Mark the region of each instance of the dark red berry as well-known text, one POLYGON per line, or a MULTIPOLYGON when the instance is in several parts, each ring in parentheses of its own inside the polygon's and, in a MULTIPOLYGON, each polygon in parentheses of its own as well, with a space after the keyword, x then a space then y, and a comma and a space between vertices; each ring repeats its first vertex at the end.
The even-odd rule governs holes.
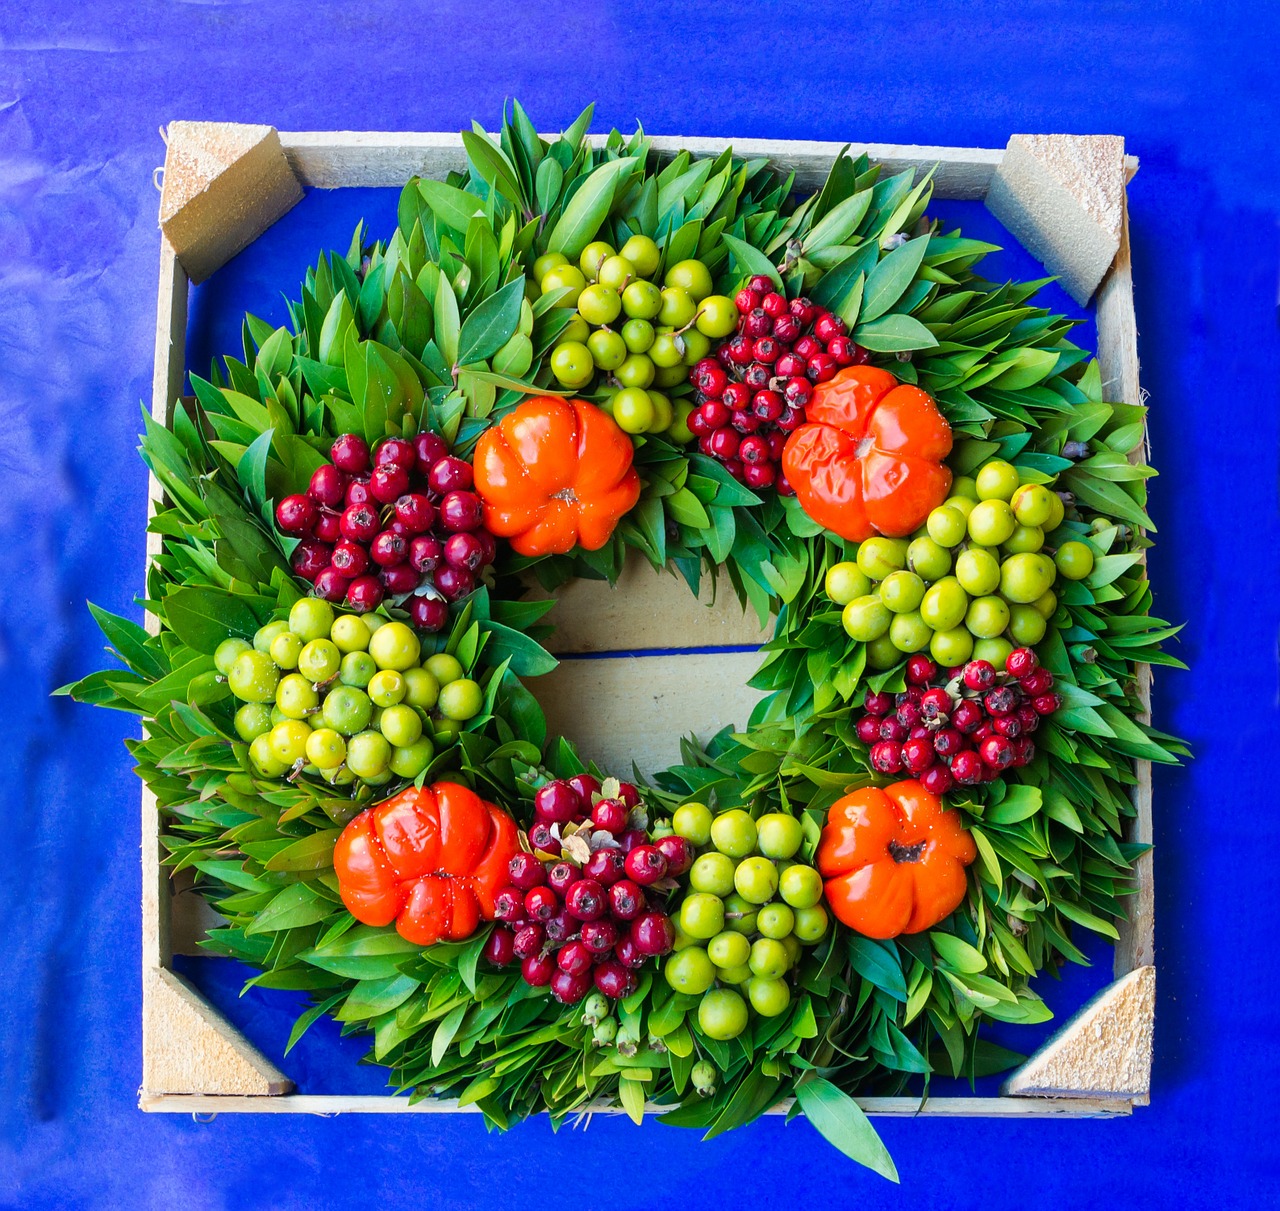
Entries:
POLYGON ((691 844, 684 838, 673 834, 658 839, 654 843, 667 861, 667 874, 673 877, 679 877, 688 871, 694 861, 694 853, 691 844))
POLYGON ((835 359, 825 353, 818 353, 807 360, 806 374, 810 381, 816 384, 827 382, 834 377, 838 369, 835 359))
POLYGON ((894 701, 892 696, 886 693, 868 690, 865 695, 863 704, 866 711, 872 715, 879 716, 886 716, 894 707, 894 701))
POLYGON ((842 367, 854 364, 857 359, 858 347, 848 336, 835 336, 828 342, 827 353, 842 367))
POLYGON ((382 568, 379 573, 379 577, 388 595, 397 596, 410 593, 417 588, 420 581, 420 574, 405 562, 395 566, 382 568))
POLYGON ((375 500, 384 504, 393 502, 408 491, 410 486, 409 472, 398 464, 388 463, 374 468, 370 478, 370 490, 375 500))
POLYGON ((431 491, 442 496, 452 492, 470 489, 474 481, 472 465, 459 457, 446 456, 437 460, 431 465, 428 477, 428 484, 431 491))
POLYGON ((621 780, 618 784, 617 798, 630 810, 640 806, 642 801, 640 793, 636 785, 621 780))
POLYGON ((531 920, 545 922, 557 914, 560 906, 559 899, 556 894, 551 888, 544 886, 534 886, 525 893, 525 913, 531 920))
POLYGON ((808 360, 817 354, 825 352, 821 342, 811 335, 805 335, 795 342, 793 350, 796 354, 804 359, 807 365, 808 360))
POLYGON ((475 589, 475 578, 469 571, 446 564, 436 568, 433 574, 433 583, 446 600, 452 602, 460 600, 475 589))
POLYGON ((551 822, 567 823, 581 817, 584 809, 584 804, 581 796, 569 782, 564 780, 554 780, 539 788, 534 797, 534 809, 538 816, 551 822))
POLYGON ((977 752, 967 748, 950 759, 950 772, 955 781, 961 785, 974 785, 981 781, 983 776, 983 763, 977 752))
POLYGON ((817 317, 814 322, 814 336, 825 343, 830 341, 836 337, 844 335, 846 331, 846 326, 843 320, 828 312, 817 317))
POLYGON ((483 957, 489 962, 497 966, 506 966, 515 959, 514 942, 514 935, 511 930, 501 927, 496 927, 487 939, 483 952, 483 957))
POLYGON ((460 490, 448 493, 439 506, 439 522, 445 529, 454 532, 473 530, 479 526, 483 517, 483 506, 479 497, 474 492, 460 490))
POLYGON ((1018 713, 997 717, 992 725, 996 734, 1011 739, 1017 738, 1022 732, 1022 725, 1018 713))
POLYGON ((953 712, 951 718, 951 725, 967 736, 981 725, 985 717, 981 707, 975 702, 966 700, 959 703, 953 712))
POLYGON ((563 897, 572 886, 582 878, 579 868, 570 862, 560 861, 552 865, 547 872, 547 882, 549 887, 563 897))
POLYGON ((591 805, 593 795, 599 793, 601 789, 601 785, 598 779, 589 774, 581 773, 572 776, 565 780, 581 799, 583 813, 587 812, 591 805))
POLYGON ((282 532, 293 535, 303 535, 311 532, 319 515, 316 503, 310 496, 300 494, 283 497, 276 507, 275 514, 277 526, 282 532))
POLYGON ((770 457, 769 441, 765 438, 757 435, 752 435, 745 438, 740 442, 738 454, 742 461, 748 465, 769 461, 770 457))
POLYGON ((547 920, 544 927, 547 942, 554 945, 564 941, 577 932, 580 923, 562 908, 556 914, 547 920))
POLYGON ((646 903, 644 893, 639 885, 628 879, 622 879, 613 883, 608 890, 609 910, 614 918, 624 921, 634 920, 645 911, 646 903))
POLYGON ((762 421, 770 422, 775 421, 781 416, 786 405, 781 395, 777 391, 765 389, 756 393, 753 398, 751 408, 752 414, 762 421))
POLYGON ((964 737, 960 731, 953 727, 946 727, 939 730, 933 737, 933 747, 938 756, 945 758, 950 758, 966 748, 964 737))
POLYGON ((753 464, 743 464, 742 480, 749 488, 762 489, 770 486, 775 482, 777 471, 771 462, 753 464))
POLYGON ((949 716, 955 704, 950 694, 944 689, 940 687, 935 687, 925 691, 921 697, 920 706, 921 715, 926 719, 939 719, 949 716))
POLYGON ((1015 768, 1024 766, 1032 760, 1036 752, 1034 743, 1029 737, 1023 736, 1012 741, 1015 756, 1012 764, 1015 768))
POLYGON ((439 460, 447 455, 448 449, 446 444, 440 436, 431 432, 423 432, 416 435, 413 440, 413 446, 417 468, 420 474, 426 474, 427 470, 435 465, 439 460))
POLYGON ((570 1005, 576 1004, 583 999, 592 986, 590 967, 572 974, 561 969, 554 972, 550 979, 550 987, 553 998, 561 1004, 570 1005))
POLYGON ((1029 697, 1034 698, 1046 693, 1054 686, 1054 677, 1047 669, 1040 667, 1021 677, 1019 683, 1024 693, 1029 697))
POLYGON ((779 342, 789 345, 799 337, 801 329, 800 323, 792 316, 788 315, 776 318, 774 328, 774 336, 779 342))
POLYGON ((615 956, 625 966, 633 969, 643 966, 649 957, 639 949, 629 934, 618 943, 615 949, 615 956))
POLYGON ((626 831, 617 839, 624 855, 628 855, 639 846, 648 844, 648 835, 643 829, 633 828, 626 831))
POLYGON ((339 470, 350 475, 358 475, 364 473, 370 465, 370 458, 368 445, 363 438, 355 434, 345 434, 336 439, 330 449, 330 459, 339 470))
POLYGON ((742 334, 753 341, 771 333, 773 326, 772 320, 764 309, 760 307, 747 314, 742 321, 742 334))
POLYGON ((331 566, 319 572, 314 581, 314 591, 316 596, 332 603, 341 602, 347 594, 348 586, 348 578, 335 567, 331 566))
POLYGON ((761 337, 754 342, 752 351, 754 360, 759 363, 768 366, 773 364, 779 355, 780 349, 778 342, 771 337, 761 337))
POLYGON ((906 740, 902 747, 902 758, 907 771, 917 775, 928 769, 935 764, 936 756, 932 742, 928 738, 923 737, 906 740))
POLYGON ((785 433, 790 433, 805 422, 805 414, 803 408, 788 406, 783 411, 775 423, 780 430, 785 433))
POLYGON ((625 861, 626 876, 641 886, 649 886, 664 877, 667 872, 667 860, 657 847, 649 844, 640 844, 627 853, 625 861))
POLYGON ((740 442, 738 435, 731 428, 722 428, 714 431, 709 437, 708 444, 713 455, 722 460, 728 460, 736 457, 740 442))
POLYGON ((909 657, 906 664, 905 678, 908 685, 926 686, 937 677, 938 667, 930 658, 917 654, 909 657))
POLYGON ((594 827, 616 835, 626 831, 629 811, 619 799, 600 799, 592 810, 592 820, 594 827))
POLYGON ((340 520, 340 513, 325 511, 318 516, 312 535, 319 541, 330 544, 336 543, 342 536, 340 520))
POLYGON ((860 740, 867 744, 871 744, 879 740, 880 720, 877 716, 868 715, 863 717, 856 726, 857 734, 860 740))
POLYGON ((423 573, 432 571, 443 561, 443 545, 436 536, 423 534, 413 538, 409 545, 409 563, 418 571, 423 573))
POLYGON ((543 926, 535 923, 522 926, 516 932, 514 940, 514 951, 516 956, 522 959, 538 954, 542 949, 546 939, 543 926))
POLYGON ((922 718, 927 717, 922 714, 922 705, 911 701, 907 701, 897 706, 895 713, 895 717, 901 725, 909 731, 921 722, 922 718))
POLYGON ((442 598, 428 596, 424 594, 413 597, 406 603, 412 625, 420 630, 431 633, 435 633, 443 629, 448 620, 448 605, 442 598))
POLYGON ((445 543, 444 556, 446 563, 453 567, 463 569, 473 573, 478 572, 484 565, 484 548, 478 537, 472 532, 453 533, 445 543))
POLYGON ((580 932, 580 940, 595 956, 611 953, 619 938, 618 926, 611 920, 606 918, 584 922, 580 932))
POLYGON ((690 380, 696 389, 710 399, 719 399, 728 384, 728 378, 724 370, 714 358, 704 358, 693 366, 690 376, 690 380))
POLYGON ((316 502, 330 507, 336 507, 343 499, 346 488, 346 480, 342 472, 333 464, 324 464, 313 471, 306 494, 316 502))
POLYGON ((544 820, 537 820, 530 827, 528 831, 529 843, 537 851, 544 853, 551 853, 559 850, 560 846, 558 841, 551 831, 551 825, 544 820))
POLYGON ((731 382, 725 389, 720 401, 731 411, 739 411, 746 408, 750 403, 752 395, 751 388, 742 382, 731 382))
MULTIPOLYGON (((757 433, 761 427, 762 423, 751 411, 733 412, 730 423, 734 430, 743 435, 757 433)), ((735 457, 729 461, 741 461, 735 457)))
POLYGON ((594 920, 604 915, 607 910, 607 892, 596 880, 583 878, 573 883, 569 888, 565 898, 565 909, 577 919, 584 921, 594 920))
POLYGON ((1013 650, 1005 660, 1005 669, 1011 675, 1020 680, 1038 668, 1040 664, 1035 652, 1031 648, 1022 647, 1013 650))
POLYGON ((994 735, 982 741, 979 750, 979 755, 985 764, 997 770, 1003 770, 1011 764, 1014 758, 1014 750, 1009 740, 1002 736, 994 735))
POLYGON ((368 476, 359 476, 351 479, 347 485, 344 495, 344 505, 348 507, 360 504, 367 504, 374 500, 370 487, 370 481, 368 476))
POLYGON ((291 557, 291 566, 297 575, 311 582, 326 568, 330 566, 332 552, 330 547, 324 543, 312 540, 305 540, 297 545, 291 557))
POLYGON ((953 776, 947 766, 941 763, 936 763, 919 775, 919 780, 924 788, 931 793, 937 795, 942 795, 951 789, 954 783, 953 776))
POLYGON ((550 984, 554 976, 558 973, 554 961, 550 955, 534 954, 523 959, 521 967, 521 974, 524 981, 532 987, 544 987, 550 984))
POLYGON ((606 887, 610 887, 622 879, 625 873, 624 856, 619 849, 603 848, 594 852, 582 869, 584 876, 594 879, 606 887))
POLYGON ((1059 695, 1053 692, 1038 696, 1032 700, 1032 706, 1038 716, 1045 716, 1053 713, 1061 706, 1061 699, 1059 695))
POLYGON ((348 579, 364 574, 369 566, 368 552, 364 546, 344 538, 335 545, 332 556, 332 565, 335 570, 348 579))
MULTIPOLYGON (((785 378, 790 378, 804 374, 806 363, 805 359, 789 349, 780 355, 774 366, 775 375, 785 378)), ((808 388, 807 380, 804 385, 808 388)))
POLYGON ((635 976, 618 960, 608 960, 595 966, 593 974, 593 982, 598 991, 612 1000, 620 1000, 629 995, 635 988, 635 976))
POLYGON ((341 515, 340 528, 343 536, 354 543, 367 544, 380 532, 380 521, 377 510, 370 504, 349 506, 341 515))
POLYGON ((519 888, 513 885, 500 890, 494 900, 494 918, 505 923, 522 919, 524 912, 524 892, 519 888))
POLYGON ((570 974, 576 974, 589 970, 593 963, 593 957, 590 950, 580 941, 575 940, 566 942, 557 953, 557 965, 561 970, 570 974))
MULTIPOLYGON (((790 407, 797 410, 802 409, 809 404, 812 394, 812 387, 806 378, 795 376, 788 379, 783 389, 784 402, 790 407)), ((805 372, 803 365, 800 370, 801 375, 805 372)))
POLYGON ((698 414, 708 427, 709 432, 722 428, 728 424, 731 413, 729 408, 723 400, 708 400, 698 408, 698 414))
POLYGON ((376 576, 364 575, 355 578, 348 583, 346 597, 347 604, 358 613, 365 613, 376 608, 382 601, 385 595, 384 587, 376 576))
POLYGON ((511 885, 523 892, 545 884, 546 880, 546 871, 542 863, 533 854, 522 852, 516 854, 510 859, 508 871, 511 885))
POLYGON ((996 683, 996 671, 993 665, 984 660, 974 660, 966 664, 962 674, 964 683, 967 688, 979 692, 989 690, 996 683))
POLYGON ((880 740, 891 742, 900 743, 908 737, 910 728, 900 721, 896 714, 887 716, 880 722, 880 740))
POLYGON ((748 286, 741 289, 735 297, 735 305, 740 314, 747 314, 760 305, 762 296, 748 286))
POLYGON ((817 307, 809 298, 802 296, 792 300, 789 305, 789 313, 799 321, 802 325, 811 323, 818 313, 817 307))
POLYGON ((872 768, 881 773, 892 774, 900 772, 903 767, 903 755, 901 743, 888 740, 883 740, 872 746, 870 753, 870 761, 872 768))
POLYGON ((767 275, 761 274, 756 274, 751 277, 749 281, 749 288, 756 293, 762 296, 775 290, 775 285, 772 278, 767 275))
POLYGON ((392 464, 400 466, 407 472, 412 472, 416 463, 416 453, 412 443, 402 438, 389 438, 380 443, 374 452, 374 468, 392 464))
POLYGON ((404 526, 407 532, 413 535, 427 533, 435 522, 436 510, 424 493, 406 493, 395 501, 395 516, 404 526))
POLYGON ((767 315, 775 319, 788 314, 788 303, 784 296, 775 290, 771 290, 763 296, 760 305, 767 315))
POLYGON ((1039 727, 1040 717, 1031 704, 1026 704, 1018 708, 1016 716, 1021 726, 1023 734, 1033 732, 1039 727))
POLYGON ((749 365, 752 360, 752 339, 741 332, 731 340, 725 347, 728 351, 730 357, 735 365, 744 366, 749 365))
POLYGON ((374 562, 383 567, 392 567, 405 562, 408 556, 408 544, 403 536, 389 530, 385 530, 375 536, 370 545, 369 553, 374 562))
POLYGON ((996 716, 1009 714, 1016 710, 1018 704, 1017 695, 1011 687, 1001 686, 986 693, 983 699, 983 705, 989 716, 996 716))
POLYGON ((658 956, 668 953, 675 944, 675 929, 673 923, 665 914, 658 912, 646 912, 632 922, 629 936, 643 955, 658 956))

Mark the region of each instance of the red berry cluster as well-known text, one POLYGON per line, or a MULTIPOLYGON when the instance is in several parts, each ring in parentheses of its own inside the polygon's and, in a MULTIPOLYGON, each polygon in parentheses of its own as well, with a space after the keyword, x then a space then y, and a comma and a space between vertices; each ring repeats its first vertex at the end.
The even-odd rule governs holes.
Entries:
POLYGON ((412 596, 404 603, 414 627, 427 632, 441 631, 448 619, 448 604, 475 590, 478 573, 495 559, 496 541, 483 526, 482 501, 473 491, 472 464, 451 455, 442 438, 428 431, 410 440, 393 438, 382 441, 372 453, 364 439, 351 433, 339 437, 330 448, 331 462, 316 469, 305 494, 286 496, 276 507, 276 524, 282 532, 302 539, 291 557, 294 572, 313 584, 316 596, 364 612, 376 608, 385 596, 401 597, 430 584, 434 590, 412 596))
POLYGON ((703 453, 720 460, 731 474, 753 489, 775 486, 782 495, 792 494, 781 468, 781 458, 788 435, 801 425, 815 384, 830 380, 841 367, 867 362, 869 355, 848 336, 843 320, 803 297, 788 301, 767 276, 756 274, 735 298, 739 319, 737 334, 722 344, 715 355, 696 362, 690 374, 698 405, 687 421, 703 453))
POLYGON ((896 695, 868 691, 864 701, 866 713, 857 725, 858 737, 870 746, 870 759, 873 769, 884 774, 910 773, 932 794, 944 794, 956 784, 970 786, 994 780, 1005 769, 1025 766, 1036 753, 1031 733, 1062 704, 1059 695, 1052 691, 1053 677, 1029 648, 1018 648, 1008 656, 1004 673, 987 661, 975 660, 944 672, 928 656, 911 656, 906 665, 907 690, 896 695))
POLYGON ((577 1004, 593 987, 612 1000, 625 997, 637 986, 634 971, 648 959, 668 953, 674 944, 675 927, 656 899, 658 881, 687 872, 693 861, 693 849, 685 839, 672 835, 650 842, 647 831, 631 827, 632 811, 641 804, 636 788, 626 783, 607 783, 603 789, 616 792, 605 796, 598 780, 586 774, 545 784, 535 795, 535 821, 527 834, 537 853, 518 853, 510 863, 511 885, 499 892, 494 905, 497 922, 483 954, 498 967, 520 960, 522 978, 533 987, 550 986, 553 997, 562 1004, 577 1004), (563 855, 577 849, 581 861, 561 855, 564 829, 563 855))

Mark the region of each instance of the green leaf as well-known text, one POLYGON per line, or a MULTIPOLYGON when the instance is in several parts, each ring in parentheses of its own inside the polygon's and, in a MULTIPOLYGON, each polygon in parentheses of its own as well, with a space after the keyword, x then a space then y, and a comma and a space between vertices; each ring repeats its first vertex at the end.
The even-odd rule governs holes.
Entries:
MULTIPOLYGON (((893 946, 893 942, 885 943, 851 933, 846 940, 851 964, 857 972, 875 986, 886 992, 896 1000, 905 1003, 907 999, 907 990, 901 962, 889 948, 893 946)), ((843 781, 848 781, 847 776, 842 775, 843 781)))
POLYGON ((634 167, 634 161, 626 158, 607 162, 594 169, 574 194, 558 219, 547 240, 546 252, 561 252, 572 261, 576 261, 585 248, 595 237, 611 208, 620 178, 634 167))
POLYGON ((526 203, 514 168, 501 149, 493 144, 486 135, 473 131, 463 131, 461 137, 469 160, 476 173, 494 190, 514 205, 523 208, 526 203))
POLYGON ((266 869, 272 871, 305 871, 324 870, 332 867, 334 848, 341 830, 336 828, 317 832, 294 842, 275 854, 263 864, 266 869))
POLYGON ((519 631, 499 623, 489 622, 484 625, 490 636, 490 640, 486 650, 486 660, 495 664, 509 658, 511 670, 519 676, 537 676, 550 672, 560 663, 535 640, 519 631))
POLYGON ((818 1076, 807 1075, 796 1084, 796 1097, 805 1116, 825 1139, 845 1155, 891 1181, 898 1182, 899 1178, 894 1162, 863 1111, 854 1100, 830 1082, 818 1076))
POLYGON ((954 935, 938 931, 931 931, 929 937, 935 951, 942 961, 959 972, 967 974, 976 974, 986 970, 988 964, 982 953, 968 943, 954 935))
POLYGON ((458 364, 460 321, 457 297, 447 275, 441 272, 436 292, 434 306, 434 331, 435 341, 447 366, 452 367, 458 364))
MULTIPOLYGON (((935 347, 938 342, 929 329, 914 317, 898 314, 888 314, 869 322, 859 323, 853 334, 855 341, 874 352, 894 352, 920 350, 935 347)), ((866 291, 863 293, 863 315, 866 313, 866 291)))
POLYGON ((246 934, 269 933, 317 923, 324 920, 334 913, 338 907, 333 902, 323 899, 306 883, 296 883, 285 888, 276 895, 267 906, 256 914, 245 930, 246 934))
POLYGON ((778 269, 764 252, 740 239, 725 232, 723 239, 729 249, 739 275, 744 276, 760 274, 767 276, 775 283, 779 290, 783 290, 783 283, 778 269))
POLYGON ((470 219, 476 214, 484 212, 484 204, 478 197, 440 181, 422 178, 417 181, 417 188, 436 218, 446 226, 465 236, 470 219))
POLYGON ((148 647, 149 636, 144 628, 129 620, 101 609, 92 603, 88 603, 88 608, 108 641, 130 669, 142 675, 157 678, 169 673, 168 662, 157 652, 148 647))
POLYGON ((524 296, 525 278, 518 277, 482 302, 467 317, 461 328, 457 361, 461 365, 488 359, 501 348, 517 330, 524 296))
POLYGON ((255 439, 248 447, 236 465, 237 479, 255 508, 261 512, 266 509, 268 497, 266 486, 267 463, 274 435, 274 429, 268 429, 255 439))
MULTIPOLYGON (((861 311, 863 326, 886 313, 900 299, 912 282, 928 248, 930 237, 925 235, 908 241, 887 254, 869 273, 864 290, 861 311)), ((908 348, 918 348, 924 346, 914 345, 908 348)), ((928 344, 937 344, 931 338, 928 344)))
POLYGON ((225 638, 237 636, 251 641, 260 624, 252 610, 237 598, 217 590, 194 587, 180 587, 163 599, 163 611, 166 623, 185 645, 195 651, 211 655, 225 638))

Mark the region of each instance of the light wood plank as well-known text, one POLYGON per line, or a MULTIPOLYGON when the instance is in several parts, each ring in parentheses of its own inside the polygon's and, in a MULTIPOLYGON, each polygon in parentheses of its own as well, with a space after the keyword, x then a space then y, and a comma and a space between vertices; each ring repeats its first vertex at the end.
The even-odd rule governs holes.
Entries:
MULTIPOLYGON (((279 132, 283 149, 301 184, 310 187, 400 187, 412 175, 442 177, 451 171, 466 171, 466 158, 460 135, 447 133, 369 132, 279 132)), ((963 149, 929 146, 860 143, 851 139, 853 154, 864 151, 890 174, 910 169, 937 169, 937 192, 941 197, 982 198, 1004 152, 1000 149, 963 149)), ((659 155, 671 155, 682 149, 700 157, 717 155, 730 143, 743 158, 768 157, 782 170, 796 172, 796 189, 808 192, 820 186, 844 143, 684 136, 653 136, 650 144, 659 155)), ((589 136, 593 144, 600 147, 608 136, 599 134, 589 136)))
MULTIPOLYGON (((264 1099, 252 1097, 185 1095, 154 1095, 143 1093, 138 1101, 142 1111, 216 1116, 220 1113, 305 1113, 326 1116, 345 1114, 446 1113, 480 1113, 476 1105, 461 1107, 452 1099, 429 1099, 410 1105, 406 1097, 368 1095, 334 1096, 295 1094, 264 1099)), ((1108 1118, 1130 1115, 1131 1107, 1121 1099, 1078 1098, 938 1097, 923 1102, 909 1097, 855 1098, 869 1117, 890 1117, 1085 1118, 1108 1118)), ((619 1106, 593 1105, 584 1113, 614 1115, 624 1113, 619 1106)), ((765 1113, 772 1117, 788 1113, 793 1102, 787 1100, 765 1113)), ((670 1108, 651 1104, 645 1109, 657 1116, 670 1108)))

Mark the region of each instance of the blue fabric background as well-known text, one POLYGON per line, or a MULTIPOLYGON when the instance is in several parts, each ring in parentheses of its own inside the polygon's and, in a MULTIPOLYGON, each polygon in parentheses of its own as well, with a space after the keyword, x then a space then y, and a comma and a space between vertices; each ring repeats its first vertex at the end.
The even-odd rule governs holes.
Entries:
MULTIPOLYGON (((704 1211, 764 1204, 960 1208, 1018 1203, 1065 1209, 1100 1200, 1132 1206, 1280 1206, 1280 1159, 1271 1098, 1279 1067, 1274 919, 1280 899, 1275 795, 1277 556, 1278 230, 1276 11, 1272 5, 1041 2, 685 5, 330 4, 32 2, 0 13, 0 686, 12 722, 2 756, 5 842, 0 858, 0 1205, 16 1207, 342 1207, 407 1196, 434 1208, 651 1208, 689 1201, 704 1211), (1156 681, 1157 720, 1195 745, 1195 764, 1156 776, 1159 1008, 1152 1107, 1114 1122, 878 1121, 904 1177, 899 1191, 841 1161, 806 1124, 769 1121, 704 1145, 691 1134, 606 1119, 554 1136, 543 1120, 495 1137, 476 1118, 222 1117, 210 1124, 138 1113, 138 790, 121 743, 134 721, 47 698, 47 690, 97 665, 101 644, 83 601, 138 616, 146 476, 134 452, 138 401, 150 395, 157 246, 151 172, 164 155, 155 128, 176 117, 269 122, 286 129, 459 129, 475 117, 491 125, 507 96, 518 94, 544 129, 562 126, 594 97, 598 129, 643 120, 652 132, 998 146, 1014 131, 1120 132, 1143 163, 1129 193, 1144 386, 1150 393, 1158 542, 1150 566, 1161 614, 1189 622, 1179 650, 1193 670, 1156 681)), ((351 222, 321 233, 298 215, 294 247, 257 286, 242 281, 227 301, 266 311, 322 241, 345 245, 351 222)), ((235 1005, 254 1037, 271 1036, 273 1006, 235 1005)), ((211 975, 206 986, 230 1005, 237 986, 211 975)))

